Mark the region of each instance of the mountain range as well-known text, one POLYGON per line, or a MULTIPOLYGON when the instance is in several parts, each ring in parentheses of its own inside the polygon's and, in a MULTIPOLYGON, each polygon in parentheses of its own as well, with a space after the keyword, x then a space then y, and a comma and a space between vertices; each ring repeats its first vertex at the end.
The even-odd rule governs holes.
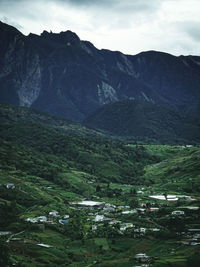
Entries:
POLYGON ((149 102, 166 106, 177 111, 183 112, 187 114, 200 115, 200 57, 196 56, 180 56, 178 57, 165 53, 153 51, 143 52, 133 56, 124 54, 120 52, 115 52, 103 49, 99 50, 91 43, 87 41, 81 41, 79 37, 74 33, 70 31, 55 33, 45 31, 40 35, 30 34, 26 36, 13 27, 1 22, 0 25, 0 33, 1 37, 0 44, 0 101, 5 103, 35 108, 49 113, 78 121, 81 121, 91 114, 104 104, 129 99, 136 99, 145 100, 149 102))
MULTIPOLYGON (((136 55, 126 55, 118 51, 100 50, 88 41, 83 41, 74 33, 70 31, 55 33, 44 31, 41 35, 31 34, 25 36, 15 28, 0 21, 0 102, 13 105, 37 109, 63 118, 85 123, 91 127, 98 127, 110 131, 109 127, 115 122, 106 127, 108 116, 101 116, 109 110, 117 108, 115 114, 124 119, 117 130, 113 128, 111 132, 119 135, 140 135, 154 137, 162 139, 160 133, 157 128, 161 128, 165 131, 164 135, 173 132, 174 138, 182 139, 189 135, 190 123, 192 126, 192 140, 197 140, 199 134, 199 120, 191 117, 199 117, 200 113, 200 56, 175 56, 165 53, 153 51, 142 52, 136 55), (140 126, 127 127, 129 120, 132 124, 141 121, 140 126), (167 124, 162 121, 163 117, 167 123, 171 121, 170 131, 166 131, 167 124), (133 131, 129 128, 138 128, 142 125, 149 129, 142 129, 133 131), (152 119, 157 125, 152 132, 152 119), (145 110, 152 110, 147 117, 145 110), (99 111, 101 114, 94 122, 99 111), (135 113, 139 106, 140 112, 135 113), (112 104, 108 107, 104 104, 112 104), (167 118, 162 116, 168 114, 167 118), (155 135, 155 131, 160 134, 155 135), (128 117, 124 114, 129 113, 128 117)), ((113 121, 113 116, 109 116, 109 120, 113 121)))

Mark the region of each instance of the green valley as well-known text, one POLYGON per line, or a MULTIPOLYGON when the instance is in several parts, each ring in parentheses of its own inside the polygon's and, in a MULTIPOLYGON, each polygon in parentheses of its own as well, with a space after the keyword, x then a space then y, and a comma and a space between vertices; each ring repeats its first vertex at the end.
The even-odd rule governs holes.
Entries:
POLYGON ((1 105, 0 158, 0 266, 7 266, 39 267, 46 266, 79 266, 84 267, 95 266, 100 267, 107 266, 156 266, 178 266, 183 267, 198 266, 200 255, 199 251, 200 239, 200 196, 200 147, 180 144, 172 145, 155 145, 129 144, 128 140, 111 137, 105 132, 92 131, 80 125, 28 109, 1 105))

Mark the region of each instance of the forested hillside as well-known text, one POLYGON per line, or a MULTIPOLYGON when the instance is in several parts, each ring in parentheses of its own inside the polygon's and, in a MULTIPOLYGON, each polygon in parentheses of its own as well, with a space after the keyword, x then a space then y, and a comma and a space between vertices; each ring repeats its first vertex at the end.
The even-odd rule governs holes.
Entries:
POLYGON ((123 101, 105 105, 99 109, 84 121, 85 125, 101 130, 105 130, 116 136, 122 136, 134 140, 143 140, 143 142, 166 144, 196 144, 200 143, 200 122, 199 118, 184 115, 167 108, 145 101, 131 100, 123 101))
MULTIPOLYGON (((149 155, 144 147, 140 146, 133 148, 128 147, 121 142, 102 138, 102 136, 91 137, 75 135, 71 135, 55 127, 55 124, 44 123, 40 123, 40 117, 37 113, 29 111, 29 113, 26 117, 26 122, 24 122, 24 117, 18 117, 18 121, 14 121, 13 117, 8 115, 8 111, 2 119, 1 130, 0 135, 3 141, 2 149, 4 149, 4 155, 7 155, 9 162, 16 168, 41 177, 56 180, 59 175, 72 168, 88 173, 95 176, 97 180, 103 181, 115 181, 124 183, 128 182, 132 183, 136 182, 141 183, 138 178, 142 176, 144 166, 157 161, 158 159, 152 155, 149 155)), ((49 119, 47 116, 46 120, 43 118, 45 122, 49 119)))

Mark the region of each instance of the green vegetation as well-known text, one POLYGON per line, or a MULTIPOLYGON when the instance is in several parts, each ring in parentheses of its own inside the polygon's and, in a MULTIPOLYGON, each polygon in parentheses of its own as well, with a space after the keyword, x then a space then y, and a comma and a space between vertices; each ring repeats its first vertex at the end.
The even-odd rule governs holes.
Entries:
POLYGON ((200 128, 199 119, 184 115, 164 107, 156 105, 150 102, 134 100, 127 100, 104 105, 84 121, 85 125, 98 129, 105 130, 115 135, 128 138, 132 142, 136 142, 140 141, 144 143, 167 144, 198 144, 200 141, 200 128))
POLYGON ((134 182, 138 181, 138 176, 143 175, 143 167, 158 160, 155 156, 148 154, 143 146, 132 148, 124 145, 118 142, 111 142, 107 140, 83 138, 77 136, 73 136, 58 132, 53 128, 51 129, 44 126, 30 123, 16 123, 8 124, 2 126, 2 130, 0 136, 2 139, 2 155, 6 155, 6 158, 2 158, 2 162, 4 170, 9 164, 9 168, 13 168, 25 172, 30 175, 38 176, 57 183, 61 178, 63 182, 67 182, 64 178, 66 173, 73 169, 95 175, 97 180, 112 181, 134 182))
POLYGON ((50 117, 27 109, 2 106, 1 112, 2 118, 1 123, 0 170, 0 229, 3 233, 0 237, 0 266, 11 265, 37 267, 52 266, 133 266, 137 264, 135 257, 136 253, 145 253, 149 256, 149 260, 153 266, 197 266, 198 252, 198 245, 182 245, 188 238, 181 233, 191 228, 199 228, 199 212, 183 209, 186 213, 181 217, 171 217, 171 211, 193 205, 199 207, 199 188, 200 151, 199 147, 193 147, 161 145, 128 145, 116 139, 103 138, 102 134, 95 132, 91 135, 77 126, 69 133, 73 123, 50 117), (84 199, 109 203, 110 211, 79 209, 71 203, 84 199), (152 192, 163 195, 172 194, 187 194, 196 200, 191 203, 181 197, 176 203, 148 198, 152 192), (44 215, 49 221, 33 223, 26 220, 44 215), (96 215, 104 216, 105 221, 94 221, 96 215), (57 211, 60 217, 53 217, 48 214, 52 211, 57 211), (141 234, 134 230, 146 228, 146 234, 141 234), (147 212, 151 207, 158 207, 159 211, 147 212), (14 188, 8 188, 6 184, 13 184, 14 188), (59 218, 63 220, 63 224, 59 222, 59 218), (161 230, 153 232, 153 228, 161 230), (65 222, 64 216, 69 215, 65 222))
POLYGON ((106 138, 106 134, 100 131, 96 131, 91 129, 89 129, 83 126, 78 123, 64 119, 53 116, 47 113, 44 113, 40 111, 31 109, 24 107, 17 107, 9 105, 1 104, 0 102, 0 111, 1 123, 7 125, 8 123, 8 125, 12 123, 28 123, 44 125, 47 127, 53 128, 57 131, 80 136, 93 136, 98 138, 102 137, 106 138))
POLYGON ((158 146, 146 146, 147 151, 152 151, 153 155, 165 159, 159 163, 150 165, 145 168, 145 175, 144 175, 146 183, 153 181, 154 183, 158 183, 162 184, 161 188, 164 189, 174 191, 182 191, 188 193, 200 193, 200 175, 198 170, 200 169, 200 151, 198 147, 193 147, 189 148, 185 147, 180 147, 158 146))

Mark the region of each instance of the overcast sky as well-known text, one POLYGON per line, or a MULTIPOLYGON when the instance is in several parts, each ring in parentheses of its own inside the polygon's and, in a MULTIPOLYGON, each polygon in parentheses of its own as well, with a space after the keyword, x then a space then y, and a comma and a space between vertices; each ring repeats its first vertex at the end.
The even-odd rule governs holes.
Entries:
POLYGON ((0 0, 0 20, 16 27, 23 33, 27 35, 31 32, 39 34, 44 30, 56 32, 70 30, 76 32, 82 40, 89 40, 99 49, 104 48, 121 51, 127 54, 135 54, 142 51, 153 50, 162 51, 177 55, 187 55, 192 54, 200 55, 200 0, 0 0))

